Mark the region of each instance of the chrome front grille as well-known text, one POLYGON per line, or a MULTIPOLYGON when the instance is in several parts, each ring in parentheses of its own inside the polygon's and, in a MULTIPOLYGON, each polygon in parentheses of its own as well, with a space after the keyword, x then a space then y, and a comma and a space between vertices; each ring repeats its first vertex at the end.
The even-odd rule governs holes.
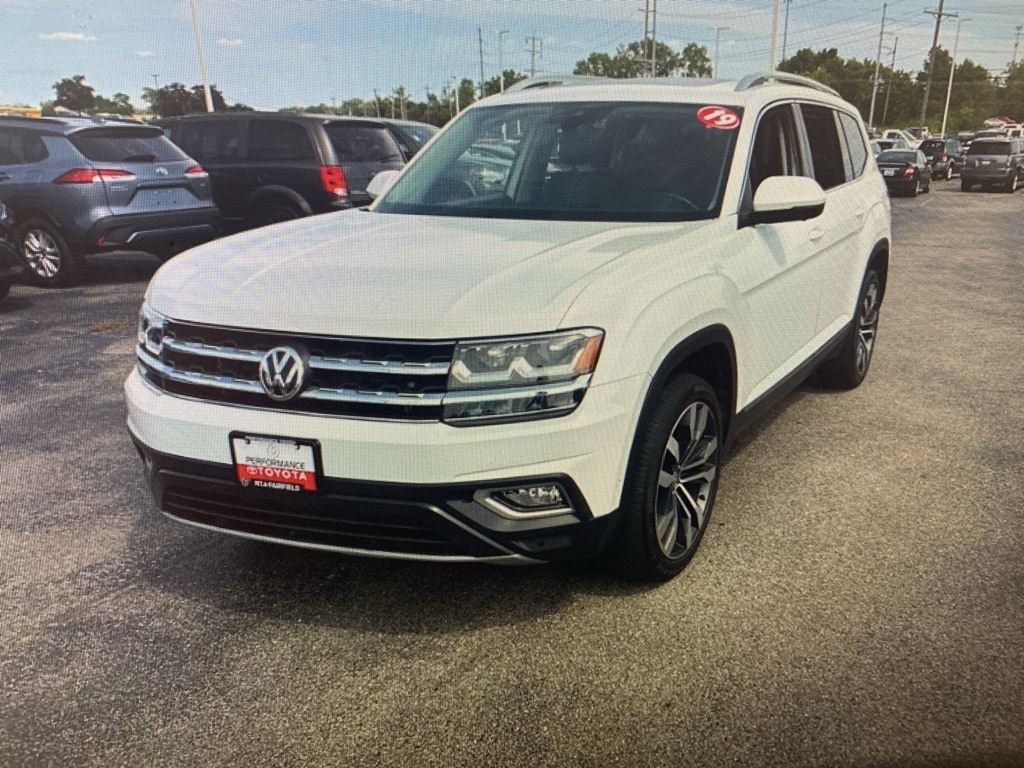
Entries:
POLYGON ((413 342, 325 337, 213 327, 167 320, 158 352, 138 346, 139 369, 151 384, 170 393, 213 402, 291 412, 406 420, 439 420, 455 343, 451 342, 413 342), (282 403, 269 398, 260 383, 259 366, 268 350, 287 345, 303 355, 308 371, 302 392, 293 399, 282 403))

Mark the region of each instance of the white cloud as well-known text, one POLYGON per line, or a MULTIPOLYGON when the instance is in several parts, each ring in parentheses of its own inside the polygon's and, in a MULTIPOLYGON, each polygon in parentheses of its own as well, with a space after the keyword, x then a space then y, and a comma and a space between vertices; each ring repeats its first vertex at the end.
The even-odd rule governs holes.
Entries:
POLYGON ((218 45, 227 46, 241 46, 243 43, 242 39, 238 38, 232 39, 225 38, 221 38, 216 41, 218 45))
POLYGON ((40 34, 39 39, 45 40, 69 42, 84 42, 96 40, 97 37, 77 32, 56 32, 48 34, 40 34))
POLYGON ((136 57, 145 58, 151 57, 155 54, 150 50, 139 50, 135 52, 136 57))

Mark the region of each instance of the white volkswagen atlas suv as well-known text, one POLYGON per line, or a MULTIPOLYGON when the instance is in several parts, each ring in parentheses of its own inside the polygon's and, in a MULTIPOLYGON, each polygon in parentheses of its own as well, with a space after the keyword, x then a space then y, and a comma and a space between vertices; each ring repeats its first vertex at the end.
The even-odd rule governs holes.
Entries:
POLYGON ((383 172, 370 187, 379 195, 369 208, 283 223, 204 245, 168 262, 153 276, 140 311, 136 367, 126 382, 128 424, 160 510, 173 520, 237 536, 352 554, 447 561, 532 562, 604 554, 629 578, 663 581, 684 569, 706 532, 729 439, 812 372, 841 389, 861 384, 872 357, 889 264, 890 204, 858 111, 825 86, 790 75, 770 73, 732 82, 685 79, 614 81, 569 77, 528 80, 461 112, 400 172, 383 172))

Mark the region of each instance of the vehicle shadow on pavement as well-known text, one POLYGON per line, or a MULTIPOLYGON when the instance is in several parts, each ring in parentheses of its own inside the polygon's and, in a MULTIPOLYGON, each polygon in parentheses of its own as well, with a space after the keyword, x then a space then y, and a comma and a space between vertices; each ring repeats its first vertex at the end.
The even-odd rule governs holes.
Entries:
POLYGON ((358 557, 278 545, 191 529, 166 520, 148 508, 141 514, 127 545, 137 554, 135 578, 158 590, 203 603, 218 613, 256 615, 265 620, 338 627, 382 634, 442 634, 518 623, 556 612, 585 594, 628 598, 658 587, 621 582, 593 561, 509 567, 469 563, 430 563, 358 557), (162 557, 148 558, 144 553, 153 549, 154 540, 161 540, 162 557))

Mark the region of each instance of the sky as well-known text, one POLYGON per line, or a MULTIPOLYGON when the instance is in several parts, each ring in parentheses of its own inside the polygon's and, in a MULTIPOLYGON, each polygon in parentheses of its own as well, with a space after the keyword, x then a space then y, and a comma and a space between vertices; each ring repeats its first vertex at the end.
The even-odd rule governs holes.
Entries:
MULTIPOLYGON (((458 78, 480 79, 481 45, 485 78, 495 77, 500 67, 539 74, 568 73, 592 52, 614 53, 616 46, 643 38, 645 2, 657 7, 656 37, 680 51, 689 41, 704 45, 714 60, 718 38, 718 77, 733 78, 768 69, 773 0, 194 0, 209 82, 217 86, 229 102, 270 109, 374 98, 404 85, 410 97, 421 102, 458 78)), ((0 0, 0 104, 37 104, 54 98, 53 83, 78 74, 102 96, 127 93, 136 107, 143 108, 142 89, 177 82, 190 86, 203 82, 189 0, 0 0)), ((874 0, 794 0, 781 2, 777 30, 777 59, 803 48, 837 48, 842 58, 876 59, 884 5, 874 0)), ((1018 61, 1024 57, 1024 4, 1019 0, 944 0, 944 13, 959 13, 961 20, 956 62, 969 58, 997 75, 1007 67, 1019 35, 1018 61)), ((918 72, 930 48, 936 19, 924 9, 937 10, 939 0, 888 0, 881 60, 897 69, 918 72)), ((952 51, 958 19, 943 18, 939 43, 952 51)))

